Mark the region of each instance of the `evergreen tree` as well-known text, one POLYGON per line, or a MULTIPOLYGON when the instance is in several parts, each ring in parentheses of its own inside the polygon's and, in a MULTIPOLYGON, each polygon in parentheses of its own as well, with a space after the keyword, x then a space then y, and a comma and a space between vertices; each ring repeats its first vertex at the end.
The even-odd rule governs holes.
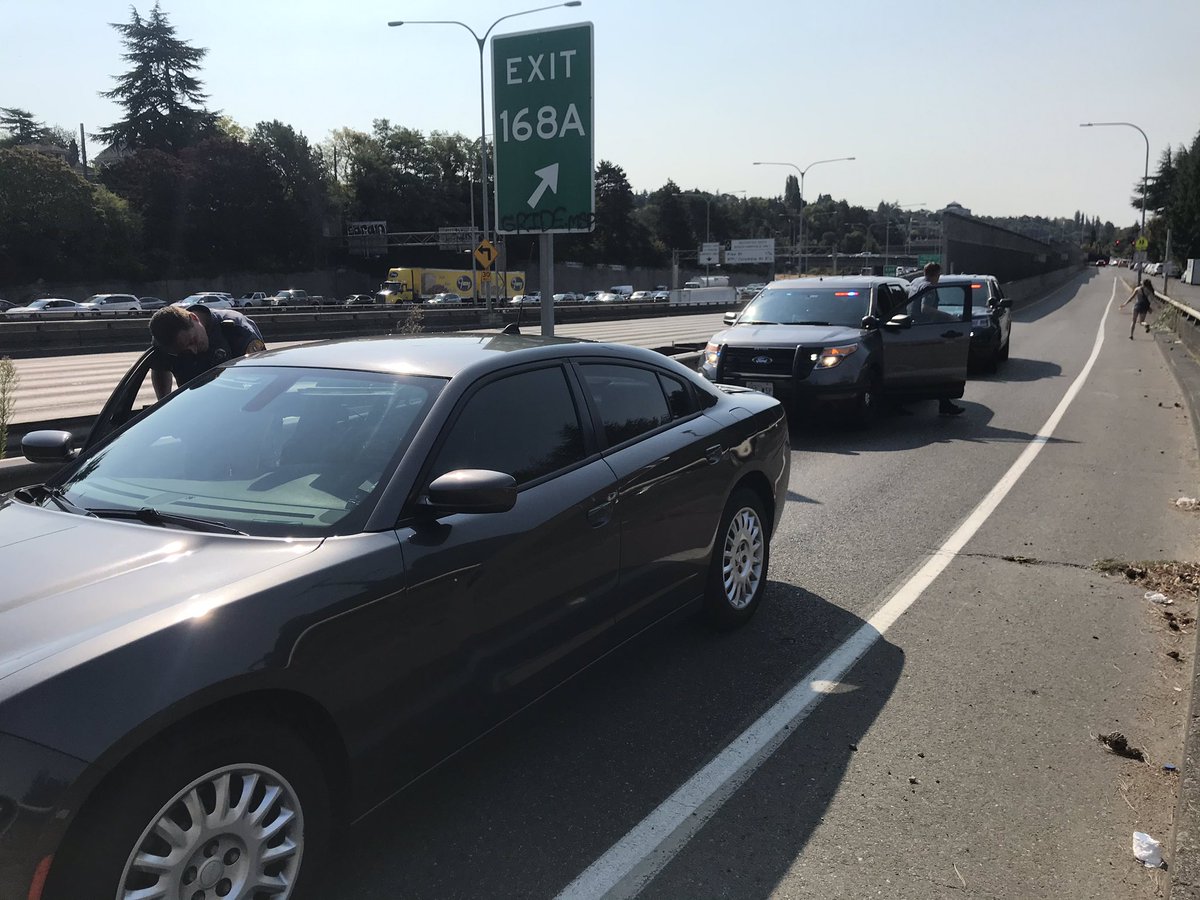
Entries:
POLYGON ((96 136, 109 144, 137 149, 156 149, 174 153, 212 134, 218 115, 202 107, 207 96, 195 74, 208 50, 193 47, 176 37, 175 31, 157 3, 144 20, 133 7, 129 23, 111 25, 121 34, 126 50, 122 57, 132 66, 126 73, 116 78, 117 87, 100 95, 117 102, 125 111, 124 118, 99 131, 96 136))
POLYGON ((0 128, 7 130, 10 134, 7 138, 0 140, 0 146, 20 146, 41 143, 45 129, 43 125, 33 118, 33 114, 25 109, 15 108, 0 108, 0 128))

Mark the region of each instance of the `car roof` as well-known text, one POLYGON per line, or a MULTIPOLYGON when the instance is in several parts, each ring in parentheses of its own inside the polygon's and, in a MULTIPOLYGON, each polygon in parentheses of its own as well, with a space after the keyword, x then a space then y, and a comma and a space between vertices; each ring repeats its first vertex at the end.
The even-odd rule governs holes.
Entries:
POLYGON ((566 356, 618 355, 626 359, 663 366, 667 359, 654 351, 622 344, 598 343, 575 338, 495 333, 446 333, 442 334, 390 335, 322 341, 268 351, 233 361, 231 365, 271 365, 353 370, 450 378, 470 368, 481 372, 505 368, 515 363, 566 356))
POLYGON ((837 288, 844 287, 862 287, 889 284, 907 288, 908 282, 900 278, 877 276, 812 276, 808 277, 776 280, 766 284, 766 288, 784 288, 800 286, 810 287, 818 285, 837 288))

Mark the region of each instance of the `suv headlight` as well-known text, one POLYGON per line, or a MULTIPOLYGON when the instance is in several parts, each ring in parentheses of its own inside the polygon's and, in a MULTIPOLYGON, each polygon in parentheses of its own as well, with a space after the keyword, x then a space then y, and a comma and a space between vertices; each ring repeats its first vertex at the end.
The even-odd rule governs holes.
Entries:
POLYGON ((844 358, 859 350, 859 345, 856 343, 840 346, 823 348, 819 355, 814 353, 816 367, 828 369, 839 365, 844 358))
POLYGON ((709 342, 706 346, 704 352, 704 360, 705 364, 713 368, 717 367, 720 355, 721 345, 717 343, 709 342))

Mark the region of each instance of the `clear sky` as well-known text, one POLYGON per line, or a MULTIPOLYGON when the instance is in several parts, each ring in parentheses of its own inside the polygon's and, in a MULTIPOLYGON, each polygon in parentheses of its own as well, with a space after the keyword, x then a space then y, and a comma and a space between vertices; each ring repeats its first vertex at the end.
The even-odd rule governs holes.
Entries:
MULTIPOLYGON (((1200 4, 1195 0, 823 0, 689 0, 585 0, 580 8, 549 10, 503 22, 498 33, 591 20, 595 36, 596 157, 623 166, 635 190, 654 190, 671 178, 684 188, 777 196, 790 169, 750 165, 755 160, 789 161, 803 168, 817 159, 855 155, 856 161, 817 166, 805 177, 806 198, 823 192, 872 208, 881 200, 939 208, 954 199, 978 214, 1070 216, 1076 209, 1129 225, 1138 215, 1129 205, 1130 188, 1142 175, 1146 144, 1133 128, 1078 128, 1082 121, 1136 122, 1149 136, 1151 173, 1164 147, 1190 144, 1200 127, 1200 4)), ((277 117, 319 143, 334 127, 368 128, 379 117, 422 130, 479 132, 478 51, 469 33, 455 26, 386 26, 393 19, 461 19, 482 34, 498 16, 541 5, 535 0, 162 0, 179 37, 208 50, 202 76, 213 107, 246 126, 277 117)), ((98 95, 124 67, 119 36, 108 23, 128 21, 130 4, 124 0, 0 0, 0 106, 24 107, 49 124, 93 130, 119 119, 119 109, 98 95)), ((132 0, 141 13, 153 3, 132 0)))

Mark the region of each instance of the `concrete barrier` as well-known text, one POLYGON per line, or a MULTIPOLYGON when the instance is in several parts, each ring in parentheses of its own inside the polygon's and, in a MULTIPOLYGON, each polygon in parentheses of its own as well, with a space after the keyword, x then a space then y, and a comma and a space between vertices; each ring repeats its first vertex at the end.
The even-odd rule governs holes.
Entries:
MULTIPOLYGON (((146 313, 101 319, 85 318, 56 321, 0 321, 0 356, 23 357, 69 355, 97 352, 133 351, 145 348, 149 342, 146 313)), ((392 333, 410 317, 412 307, 394 307, 364 310, 310 308, 287 311, 252 308, 244 311, 257 322, 268 344, 274 341, 292 341, 392 333)), ((649 304, 611 303, 556 306, 555 319, 558 324, 663 316, 692 315, 738 308, 735 302, 693 304, 677 306, 659 302, 649 304)), ((482 328, 498 328, 518 320, 533 327, 540 321, 540 306, 506 307, 489 314, 482 308, 470 307, 458 309, 438 306, 421 306, 422 330, 430 332, 461 331, 482 328)))

